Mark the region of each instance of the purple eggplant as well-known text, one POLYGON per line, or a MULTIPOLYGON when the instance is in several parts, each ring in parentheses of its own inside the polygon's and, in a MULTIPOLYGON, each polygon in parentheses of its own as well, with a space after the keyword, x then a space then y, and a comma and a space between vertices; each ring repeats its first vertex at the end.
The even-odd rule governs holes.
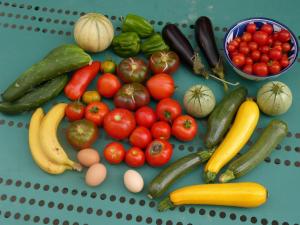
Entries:
MULTIPOLYGON (((214 74, 216 74, 220 79, 224 80, 224 70, 223 63, 217 48, 214 35, 212 24, 211 20, 207 17, 206 16, 202 16, 197 19, 197 20, 195 24, 195 38, 198 45, 204 54, 204 55, 208 62, 214 74)), ((224 82, 224 86, 225 90, 228 88, 226 83, 224 82)))

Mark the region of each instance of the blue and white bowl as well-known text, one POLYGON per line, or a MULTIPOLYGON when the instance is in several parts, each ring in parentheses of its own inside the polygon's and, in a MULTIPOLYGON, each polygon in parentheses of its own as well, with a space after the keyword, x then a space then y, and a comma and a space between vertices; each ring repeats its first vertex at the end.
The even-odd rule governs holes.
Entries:
POLYGON ((226 59, 236 72, 241 76, 247 79, 259 81, 262 80, 276 78, 290 69, 296 60, 297 59, 298 51, 298 45, 296 37, 290 29, 286 26, 274 20, 266 18, 262 18, 261 17, 257 18, 251 18, 243 20, 238 22, 229 29, 225 36, 224 41, 224 47, 226 59), (272 25, 275 32, 277 32, 283 29, 287 30, 290 32, 291 36, 291 50, 288 55, 289 61, 290 62, 288 66, 282 70, 279 74, 271 75, 271 74, 265 77, 258 76, 253 74, 253 75, 248 74, 244 72, 234 65, 231 60, 229 56, 229 53, 227 49, 228 44, 236 37, 241 36, 245 30, 248 23, 255 23, 259 29, 262 25, 267 23, 272 25))

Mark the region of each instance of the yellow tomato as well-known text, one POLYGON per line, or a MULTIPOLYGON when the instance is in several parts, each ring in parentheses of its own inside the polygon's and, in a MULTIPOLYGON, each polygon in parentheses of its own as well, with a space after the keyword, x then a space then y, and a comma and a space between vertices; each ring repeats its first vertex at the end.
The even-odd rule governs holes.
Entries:
POLYGON ((86 91, 83 95, 82 99, 84 103, 88 104, 92 102, 101 101, 101 97, 99 93, 96 91, 86 91))

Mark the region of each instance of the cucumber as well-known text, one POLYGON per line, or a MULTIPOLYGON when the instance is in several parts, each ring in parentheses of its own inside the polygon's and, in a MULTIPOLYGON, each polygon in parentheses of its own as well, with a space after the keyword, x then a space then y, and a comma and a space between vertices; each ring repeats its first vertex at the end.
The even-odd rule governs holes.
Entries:
POLYGON ((9 114, 15 114, 34 109, 45 103, 51 99, 55 97, 61 92, 68 81, 68 76, 66 75, 62 75, 60 76, 55 78, 41 85, 35 89, 28 93, 23 96, 16 101, 12 103, 10 102, 0 102, 0 112, 6 113, 9 114))
POLYGON ((284 138, 287 134, 288 130, 288 127, 286 123, 280 120, 272 120, 264 130, 257 140, 250 148, 247 152, 237 159, 230 163, 227 170, 219 177, 219 181, 223 183, 239 177, 243 176, 252 170, 268 156, 270 155, 273 150, 284 138))
POLYGON ((198 151, 198 152, 187 155, 179 159, 160 172, 150 183, 150 184, 148 188, 148 197, 152 199, 160 196, 165 192, 166 192, 171 185, 180 178, 195 168, 202 163, 206 162, 209 159, 213 152, 213 150, 206 150, 202 151, 198 151))
POLYGON ((238 109, 241 104, 246 98, 248 92, 246 88, 241 86, 232 91, 226 95, 216 107, 210 115, 208 120, 207 131, 205 139, 205 144, 207 148, 211 148, 219 144, 228 130, 235 115, 238 109))
POLYGON ((38 85, 44 82, 52 79, 64 73, 69 72, 82 67, 88 64, 92 61, 91 57, 80 48, 78 46, 71 44, 66 44, 58 47, 49 52, 41 61, 35 64, 28 69, 23 73, 6 89, 2 95, 3 101, 13 102, 38 85))

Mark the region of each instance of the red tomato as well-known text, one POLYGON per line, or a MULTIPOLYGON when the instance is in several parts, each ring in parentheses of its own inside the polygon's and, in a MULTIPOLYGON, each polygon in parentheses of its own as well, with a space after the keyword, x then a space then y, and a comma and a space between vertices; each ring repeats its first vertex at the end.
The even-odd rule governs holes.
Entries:
POLYGON ((239 47, 247 47, 248 45, 249 44, 245 41, 241 41, 239 45, 239 47))
POLYGON ((273 32, 273 26, 269 24, 265 24, 259 29, 262 31, 268 34, 269 35, 271 35, 273 32))
POLYGON ((268 74, 268 67, 266 63, 260 62, 259 63, 255 63, 253 66, 253 73, 259 76, 267 76, 268 74))
POLYGON ((242 40, 247 42, 251 41, 252 37, 251 33, 245 32, 244 32, 242 36, 242 40))
POLYGON ((277 61, 273 61, 268 65, 268 69, 271 74, 278 74, 281 70, 281 66, 279 62, 277 61))
POLYGON ((163 99, 157 104, 156 109, 157 115, 160 120, 164 121, 171 122, 178 117, 182 113, 182 109, 178 101, 175 100, 170 98, 167 98, 163 99))
POLYGON ((258 44, 256 42, 252 41, 248 43, 248 46, 251 51, 253 51, 258 49, 258 44))
POLYGON ((291 37, 290 33, 286 30, 282 30, 278 32, 278 40, 282 42, 286 42, 290 41, 291 37))
POLYGON ((266 63, 270 61, 268 60, 270 60, 268 55, 266 54, 262 54, 260 60, 262 62, 266 62, 266 63))
POLYGON ((142 148, 140 149, 146 148, 148 144, 152 141, 152 136, 150 131, 145 127, 139 126, 134 129, 129 138, 130 144, 135 147, 142 148))
POLYGON ((232 45, 234 44, 229 44, 227 48, 228 52, 230 53, 235 51, 236 50, 236 46, 232 45))
POLYGON ((248 57, 246 57, 245 62, 246 65, 250 65, 248 64, 252 65, 253 63, 253 62, 252 58, 248 57))
POLYGON ((239 52, 242 54, 247 55, 250 51, 249 47, 247 46, 240 46, 239 48, 239 52))
POLYGON ((172 127, 172 135, 175 136, 178 140, 183 141, 190 141, 194 139, 197 133, 198 127, 196 122, 194 118, 190 116, 186 115, 181 115, 174 120, 172 127))
POLYGON ((260 58, 260 51, 256 50, 252 52, 251 53, 251 57, 253 60, 254 61, 258 61, 260 58))
POLYGON ((261 53, 263 53, 267 54, 269 52, 270 48, 269 46, 265 45, 260 48, 261 53))
POLYGON ((233 55, 232 61, 235 66, 240 67, 244 65, 245 63, 245 56, 242 54, 239 53, 237 54, 234 56, 233 55))
POLYGON ((178 56, 175 52, 171 51, 159 51, 152 54, 149 61, 151 70, 152 70, 154 74, 163 73, 171 74, 175 72, 178 68, 179 64, 179 60, 180 61, 178 56))
POLYGON ((140 167, 144 165, 145 161, 145 155, 144 153, 141 149, 136 147, 132 147, 126 152, 125 159, 126 164, 131 167, 140 167))
POLYGON ((167 122, 163 121, 157 121, 159 122, 155 122, 151 128, 151 132, 153 139, 155 139, 168 140, 171 136, 171 128, 169 124, 167 122))
POLYGON ((136 126, 135 118, 134 117, 133 113, 128 110, 124 109, 116 108, 110 112, 104 117, 104 121, 103 126, 104 124, 104 129, 107 133, 110 136, 116 139, 117 139, 121 140, 126 138, 129 136, 136 126))
POLYGON ((270 59, 275 60, 280 60, 282 56, 282 55, 281 51, 280 51, 276 49, 272 49, 269 51, 269 55, 270 59))
POLYGON ((256 30, 256 24, 252 23, 249 23, 246 27, 246 31, 250 33, 254 33, 256 30))
POLYGON ((259 45, 264 45, 266 44, 268 40, 268 36, 267 33, 266 33, 262 31, 255 31, 255 32, 252 37, 252 40, 256 42, 259 45))
POLYGON ((160 100, 164 98, 168 98, 172 96, 175 90, 175 88, 174 79, 169 75, 164 73, 160 73, 153 76, 147 81, 146 85, 149 91, 151 96, 156 100, 160 100))
POLYGON ((125 157, 126 151, 124 147, 121 143, 115 142, 113 142, 109 144, 104 148, 103 154, 106 160, 111 164, 117 164, 121 163, 124 159, 125 157))
POLYGON ((79 102, 72 102, 68 104, 65 111, 66 117, 67 117, 69 121, 73 121, 82 119, 84 116, 85 108, 83 104, 79 102))
POLYGON ((286 58, 282 57, 280 61, 280 65, 284 68, 288 66, 289 65, 289 61, 288 58, 286 58))
POLYGON ((135 116, 136 122, 139 126, 143 126, 149 128, 157 121, 157 116, 154 110, 151 108, 147 106, 144 106, 140 108, 135 112, 135 116))
POLYGON ((93 102, 89 104, 88 105, 85 110, 85 117, 86 119, 91 121, 95 123, 97 126, 101 126, 103 122, 104 117, 110 112, 109 108, 105 103, 99 102, 93 102))
POLYGON ((282 50, 285 52, 289 52, 291 50, 291 46, 290 43, 286 42, 287 43, 283 43, 282 46, 282 50))
POLYGON ((165 164, 171 159, 173 153, 173 149, 172 145, 168 142, 164 140, 153 140, 148 146, 145 152, 146 160, 149 165, 155 167, 159 166, 163 166, 165 164))
POLYGON ((99 77, 98 81, 97 82, 97 89, 101 96, 103 96, 107 98, 112 98, 117 92, 121 87, 121 84, 119 80, 115 75, 108 73, 106 73, 99 77))
POLYGON ((252 65, 250 64, 246 64, 243 68, 243 72, 247 73, 248 74, 253 74, 253 72, 252 65))

